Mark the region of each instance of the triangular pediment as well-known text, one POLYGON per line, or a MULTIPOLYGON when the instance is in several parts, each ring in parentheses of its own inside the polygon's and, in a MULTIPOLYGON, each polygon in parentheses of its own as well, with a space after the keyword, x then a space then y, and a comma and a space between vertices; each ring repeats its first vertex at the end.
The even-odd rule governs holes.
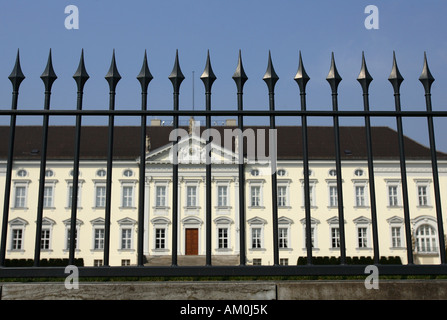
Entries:
MULTIPOLYGON (((206 153, 207 151, 207 144, 205 139, 191 133, 190 135, 182 136, 177 144, 178 164, 207 164, 207 159, 206 153)), ((238 164, 238 155, 232 151, 223 147, 219 144, 211 142, 210 145, 210 163, 215 164, 238 164)), ((172 141, 171 143, 151 151, 146 155, 146 162, 152 164, 174 164, 174 145, 172 141)))

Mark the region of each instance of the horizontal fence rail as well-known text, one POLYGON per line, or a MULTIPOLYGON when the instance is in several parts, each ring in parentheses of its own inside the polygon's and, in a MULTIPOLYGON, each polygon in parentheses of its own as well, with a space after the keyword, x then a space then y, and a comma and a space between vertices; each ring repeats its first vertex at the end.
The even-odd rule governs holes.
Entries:
MULTIPOLYGON (((373 263, 383 275, 447 275, 441 195, 433 119, 447 117, 447 111, 432 111, 431 86, 434 80, 429 69, 425 54, 422 74, 419 79, 425 90, 426 110, 416 111, 401 111, 400 87, 404 79, 399 71, 394 53, 392 70, 389 79, 394 91, 395 110, 371 111, 369 105, 369 86, 373 79, 368 71, 363 53, 360 73, 357 79, 362 89, 363 101, 363 110, 351 111, 341 111, 338 107, 338 86, 342 80, 337 70, 333 53, 327 80, 331 90, 332 110, 306 110, 306 86, 310 79, 305 70, 300 52, 297 74, 294 78, 300 90, 300 110, 277 110, 275 106, 275 85, 279 78, 274 69, 271 56, 269 52, 267 69, 263 77, 268 89, 269 101, 269 110, 243 110, 243 86, 248 79, 242 64, 241 51, 233 78, 237 91, 237 110, 212 110, 211 91, 213 83, 217 78, 212 70, 209 52, 201 79, 205 87, 206 110, 179 110, 180 83, 185 79, 180 67, 178 51, 175 56, 174 66, 169 77, 173 87, 173 110, 149 109, 147 103, 148 87, 153 78, 148 66, 146 52, 141 70, 137 77, 141 87, 141 106, 139 110, 115 110, 116 87, 121 79, 113 52, 111 64, 105 78, 109 85, 109 110, 83 110, 83 88, 89 78, 84 62, 84 52, 82 51, 78 68, 73 77, 77 85, 77 110, 58 110, 49 108, 52 85, 57 79, 50 51, 46 67, 41 77, 45 87, 45 97, 43 110, 24 110, 18 108, 19 87, 25 77, 21 69, 18 52, 15 65, 9 77, 13 88, 11 110, 0 110, 0 117, 11 117, 8 141, 8 153, 0 156, 6 159, 5 187, 0 250, 0 277, 65 277, 65 267, 46 267, 41 265, 41 237, 43 217, 45 174, 47 159, 49 121, 51 117, 76 115, 70 225, 68 264, 73 265, 76 261, 76 228, 82 118, 92 116, 103 116, 108 118, 104 246, 103 267, 79 267, 79 275, 86 277, 213 276, 274 276, 365 275, 365 265, 350 265, 346 260, 345 208, 343 203, 342 170, 342 158, 340 152, 340 117, 360 117, 364 119, 372 232, 373 263), (144 183, 139 183, 138 196, 137 266, 110 266, 110 232, 115 116, 137 116, 141 118, 140 139, 140 159, 145 159, 146 153, 147 116, 172 116, 174 129, 179 129, 179 116, 205 117, 206 129, 211 129, 211 116, 237 116, 237 127, 242 131, 244 127, 244 117, 269 117, 269 129, 277 129, 276 117, 301 117, 303 155, 305 232, 306 236, 306 264, 300 265, 280 266, 279 256, 276 157, 270 156, 271 174, 271 193, 272 201, 271 214, 273 241, 273 266, 247 266, 247 250, 245 165, 243 159, 243 139, 240 135, 238 170, 239 188, 239 266, 212 266, 212 192, 211 187, 213 163, 206 163, 205 222, 206 264, 202 266, 179 266, 178 261, 179 197, 178 188, 172 188, 172 214, 171 265, 162 267, 145 265, 143 252, 145 196, 144 183), (17 116, 38 116, 43 118, 42 129, 42 149, 40 153, 40 170, 37 203, 36 229, 33 267, 6 267, 8 227, 10 216, 12 179, 17 116), (337 265, 318 265, 313 263, 314 253, 312 248, 310 183, 308 117, 332 117, 333 127, 336 175, 338 220, 340 236, 340 259, 337 265), (395 119, 397 128, 402 199, 402 207, 404 214, 405 245, 408 263, 401 265, 387 265, 380 262, 377 201, 374 173, 374 155, 372 151, 371 122, 372 117, 395 119), (432 177, 433 182, 440 264, 420 265, 414 263, 406 162, 402 120, 405 117, 423 117, 427 119, 432 177)), ((172 182, 175 187, 179 184, 178 147, 180 141, 177 137, 173 144, 172 182)), ((139 161, 138 181, 145 181, 145 174, 148 167, 145 161, 139 161)), ((208 155, 210 152, 210 136, 206 136, 208 155)))

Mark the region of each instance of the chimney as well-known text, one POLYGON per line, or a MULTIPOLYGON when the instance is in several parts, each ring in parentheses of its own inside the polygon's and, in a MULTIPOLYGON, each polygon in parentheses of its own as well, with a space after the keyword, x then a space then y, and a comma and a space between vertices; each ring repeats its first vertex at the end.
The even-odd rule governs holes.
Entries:
POLYGON ((159 119, 151 119, 151 126, 160 126, 161 124, 161 120, 159 119))
POLYGON ((235 119, 227 119, 226 122, 226 126, 237 126, 237 120, 235 119))

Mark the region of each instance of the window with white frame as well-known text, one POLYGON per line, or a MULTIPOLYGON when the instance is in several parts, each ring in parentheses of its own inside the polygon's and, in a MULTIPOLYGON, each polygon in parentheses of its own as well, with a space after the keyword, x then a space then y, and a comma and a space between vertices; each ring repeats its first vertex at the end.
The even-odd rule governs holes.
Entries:
POLYGON ((11 250, 22 250, 23 248, 23 228, 12 228, 12 237, 11 250))
POLYGON ((278 207, 285 207, 288 205, 287 192, 287 186, 282 185, 278 185, 277 199, 278 203, 277 202, 278 207))
POLYGON ((288 248, 288 241, 289 237, 288 232, 289 234, 289 229, 286 227, 280 227, 278 230, 278 237, 279 237, 278 241, 279 247, 280 249, 284 249, 288 248))
POLYGON ((50 178, 54 176, 54 171, 50 169, 47 169, 45 172, 45 176, 46 178, 50 178))
POLYGON ((329 199, 329 206, 332 207, 337 207, 338 205, 338 192, 336 183, 332 183, 328 185, 329 199))
POLYGON ((119 232, 120 237, 119 238, 119 250, 133 250, 134 246, 133 245, 133 238, 135 230, 135 226, 137 222, 135 220, 128 218, 124 218, 117 221, 120 227, 119 232))
POLYGON ((50 208, 54 206, 53 204, 54 194, 54 185, 46 185, 44 188, 44 199, 43 204, 44 208, 50 208))
MULTIPOLYGON (((311 234, 311 247, 315 249, 318 249, 317 228, 320 222, 318 219, 312 218, 311 219, 311 224, 310 228, 311 234)), ((307 236, 306 219, 304 218, 299 221, 302 223, 303 229, 303 239, 304 249, 308 248, 307 247, 307 236)))
POLYGON ((365 185, 356 185, 355 188, 355 203, 356 207, 365 207, 366 205, 366 200, 365 189, 366 189, 365 185))
POLYGON ((361 169, 357 169, 354 171, 354 175, 360 177, 360 176, 364 176, 364 171, 361 169))
POLYGON ((218 249, 228 249, 229 247, 229 232, 227 227, 219 227, 218 230, 218 249))
POLYGON ((262 248, 262 238, 261 234, 262 232, 262 228, 260 227, 253 227, 251 230, 251 248, 253 249, 257 249, 262 248))
POLYGON ((417 186, 418 200, 418 206, 428 206, 429 202, 428 201, 428 187, 429 186, 420 184, 417 186))
POLYGON ((198 203, 197 202, 197 186, 195 185, 187 185, 186 188, 186 206, 189 207, 196 207, 198 203))
POLYGON ((170 220, 164 217, 158 217, 151 220, 153 227, 153 233, 152 231, 153 237, 153 241, 152 250, 159 252, 164 252, 168 251, 168 236, 170 220))
POLYGON ((97 169, 96 175, 99 177, 106 177, 107 173, 105 169, 99 169, 98 171, 97 169))
POLYGON ((166 207, 167 205, 167 186, 163 185, 158 185, 155 187, 156 197, 156 206, 159 207, 166 207))
POLYGON ((264 247, 263 234, 264 236, 264 227, 267 222, 267 221, 259 217, 255 217, 253 218, 252 218, 247 221, 250 227, 250 249, 263 249, 264 247))
POLYGON ((129 169, 125 169, 127 170, 124 170, 123 175, 125 177, 132 177, 133 175, 133 171, 129 169))
POLYGON ((340 248, 340 230, 338 226, 331 226, 330 231, 331 229, 331 248, 336 249, 336 248, 340 248))
POLYGON ((415 233, 416 237, 416 248, 418 253, 437 253, 437 246, 436 231, 434 227, 429 224, 422 224, 417 228, 415 233))
POLYGON ((365 217, 360 217, 353 220, 356 226, 357 248, 358 249, 369 249, 370 241, 369 235, 370 231, 369 232, 370 226, 370 219, 369 219, 365 217))
POLYGON ((15 251, 25 251, 24 242, 25 228, 28 223, 27 221, 21 218, 16 218, 9 222, 10 228, 10 250, 15 251))
POLYGON ((250 188, 250 199, 251 199, 250 203, 252 207, 257 207, 261 206, 261 186, 259 185, 252 185, 250 188))
POLYGON ((228 186, 226 185, 218 185, 217 187, 218 205, 220 207, 225 207, 229 205, 228 196, 228 186))
POLYGON ((159 227, 155 228, 155 249, 166 249, 166 228, 162 228, 159 227))
POLYGON ((119 247, 123 250, 130 249, 132 249, 132 229, 130 228, 122 228, 121 231, 121 247, 119 247))
POLYGON ((28 184, 26 183, 16 183, 15 186, 14 191, 15 189, 14 198, 14 208, 26 208, 27 204, 27 192, 28 184))
MULTIPOLYGON (((316 187, 317 181, 315 180, 310 180, 309 183, 309 202, 311 207, 316 207, 316 187)), ((302 207, 304 207, 306 202, 305 184, 304 180, 301 180, 302 190, 302 207)))
POLYGON ((104 248, 104 239, 105 231, 103 227, 95 227, 94 230, 94 250, 103 250, 104 248))
POLYGON ((122 186, 122 208, 131 208, 133 207, 134 199, 134 185, 124 184, 122 186))
POLYGON ((46 251, 50 251, 51 249, 51 242, 52 230, 53 226, 56 222, 51 219, 47 218, 43 218, 42 220, 41 241, 41 247, 40 245, 41 250, 46 251))
MULTIPOLYGON (((71 235, 71 228, 68 224, 66 227, 66 240, 65 249, 68 250, 70 249, 71 235)), ((79 232, 78 227, 79 229, 78 225, 75 229, 75 239, 74 243, 75 245, 75 249, 78 249, 79 238, 78 237, 79 232)))
POLYGON ((28 173, 26 170, 22 169, 21 169, 17 171, 17 176, 20 177, 25 177, 29 174, 28 173))
POLYGON ((398 186, 396 185, 389 185, 388 188, 388 205, 391 207, 396 207, 399 205, 398 196, 398 186))
POLYGON ((280 176, 286 176, 286 170, 282 169, 280 169, 277 171, 277 175, 280 176))
POLYGON ((104 208, 106 204, 106 185, 104 184, 95 184, 95 207, 98 208, 104 208))
MULTIPOLYGON (((72 182, 69 182, 68 187, 68 196, 67 207, 70 208, 72 207, 73 197, 73 186, 72 182)), ((77 207, 80 208, 81 206, 81 197, 82 183, 80 183, 78 184, 77 193, 77 207)))
POLYGON ((390 238, 391 248, 394 249, 399 249, 404 247, 403 236, 403 229, 404 221, 401 217, 396 216, 389 218, 387 221, 389 225, 390 238))

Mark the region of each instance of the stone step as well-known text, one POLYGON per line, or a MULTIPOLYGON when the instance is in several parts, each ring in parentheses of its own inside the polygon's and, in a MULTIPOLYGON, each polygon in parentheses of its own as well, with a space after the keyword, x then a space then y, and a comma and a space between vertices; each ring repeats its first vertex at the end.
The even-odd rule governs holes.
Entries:
MULTIPOLYGON (((206 264, 206 256, 202 255, 178 255, 177 260, 179 266, 200 266, 206 264)), ((239 265, 239 255, 213 255, 211 261, 212 265, 221 266, 234 266, 239 265)), ((155 256, 157 255, 146 255, 147 261, 144 265, 151 266, 170 266, 172 263, 172 257, 169 255, 155 256)))

